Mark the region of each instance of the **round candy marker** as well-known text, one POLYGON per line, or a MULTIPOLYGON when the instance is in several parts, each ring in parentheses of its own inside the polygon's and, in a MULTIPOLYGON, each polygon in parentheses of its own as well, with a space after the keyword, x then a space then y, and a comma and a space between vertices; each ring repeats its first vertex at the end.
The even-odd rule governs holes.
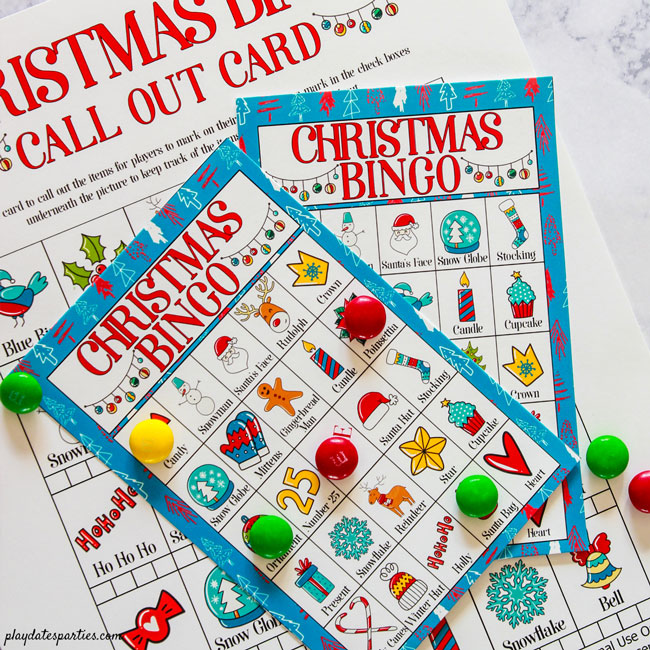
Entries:
POLYGON ((386 322, 386 313, 384 305, 377 299, 371 296, 357 296, 345 305, 343 316, 343 327, 349 332, 351 340, 357 339, 366 340, 371 339, 379 335, 384 329, 386 322))
POLYGON ((611 479, 622 474, 629 462, 629 452, 624 442, 616 436, 608 435, 603 435, 593 440, 588 447, 586 455, 586 461, 588 466, 592 473, 601 478, 606 479, 611 479))
POLYGON ((359 460, 358 453, 355 446, 348 438, 340 436, 331 436, 320 444, 316 452, 315 459, 316 465, 320 473, 327 478, 331 480, 340 480, 346 478, 352 474, 356 468, 359 460))
POLYGON ((458 506, 462 513, 470 517, 481 518, 487 518, 496 510, 498 502, 498 492, 495 484, 490 478, 484 475, 470 475, 463 479, 459 484, 456 490, 456 501, 458 506))
POLYGON ((242 536, 245 543, 252 551, 264 558, 273 559, 280 557, 288 551, 293 541, 293 532, 291 527, 285 519, 275 515, 257 515, 249 519, 245 516, 241 516, 244 523, 242 531, 242 536))
POLYGON ((129 440, 129 444, 132 452, 135 457, 144 464, 153 464, 158 463, 166 459, 172 451, 174 443, 174 439, 172 429, 164 419, 152 417, 137 424, 132 431, 129 440))
POLYGON ((641 512, 650 513, 650 470, 639 473, 633 478, 629 485, 628 491, 630 499, 634 507, 641 512))
POLYGON ((22 414, 28 413, 35 410, 40 404, 42 397, 42 389, 37 379, 30 374, 23 372, 13 372, 0 382, 0 400, 7 409, 15 413, 22 414))

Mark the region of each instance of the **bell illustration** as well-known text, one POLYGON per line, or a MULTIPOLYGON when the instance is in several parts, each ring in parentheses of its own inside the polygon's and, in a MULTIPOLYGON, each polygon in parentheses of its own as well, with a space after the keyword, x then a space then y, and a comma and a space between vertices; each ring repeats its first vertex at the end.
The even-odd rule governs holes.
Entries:
POLYGON ((581 586, 588 588, 600 588, 607 589, 612 582, 617 578, 622 569, 612 566, 606 554, 599 552, 593 552, 588 555, 586 563, 587 573, 587 582, 581 586))
POLYGON ((610 563, 607 554, 610 552, 611 544, 605 533, 600 533, 589 546, 587 550, 574 552, 571 554, 572 560, 581 566, 586 566, 587 572, 587 581, 582 586, 586 588, 595 589, 597 588, 608 589, 610 585, 620 574, 621 570, 610 563))

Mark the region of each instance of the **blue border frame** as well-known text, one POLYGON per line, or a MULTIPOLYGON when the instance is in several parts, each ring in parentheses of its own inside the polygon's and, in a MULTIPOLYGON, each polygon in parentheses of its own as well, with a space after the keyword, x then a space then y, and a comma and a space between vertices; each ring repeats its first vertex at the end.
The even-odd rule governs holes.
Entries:
MULTIPOLYGON (((262 605, 306 645, 315 649, 332 640, 328 632, 310 617, 306 618, 297 603, 272 582, 268 582, 250 561, 186 504, 190 518, 168 508, 166 498, 179 499, 157 476, 145 474, 145 467, 112 437, 121 429, 119 424, 111 433, 103 429, 82 409, 48 380, 60 361, 79 345, 70 338, 58 339, 54 336, 55 326, 27 355, 16 370, 27 367, 38 377, 43 389, 42 407, 112 470, 233 577, 244 590, 262 605)), ((222 189, 239 171, 243 173, 299 224, 299 229, 286 241, 288 246, 303 231, 313 238, 438 353, 538 444, 544 444, 546 451, 561 464, 528 503, 534 508, 540 507, 545 498, 578 463, 578 456, 542 425, 440 332, 430 330, 424 320, 400 298, 399 294, 288 195, 274 188, 264 173, 231 142, 226 140, 206 161, 217 168, 213 178, 222 189)), ((112 283, 117 295, 104 297, 91 285, 59 321, 75 321, 70 332, 78 342, 83 339, 150 266, 143 257, 131 258, 128 246, 104 272, 101 278, 112 283)), ((522 509, 454 586, 440 604, 399 647, 415 649, 440 620, 440 614, 448 611, 526 523, 527 517, 522 509)), ((153 220, 167 240, 157 244, 146 229, 141 231, 134 240, 144 244, 149 257, 157 259, 175 238, 203 211, 203 207, 219 193, 212 183, 201 184, 194 173, 172 199, 175 205, 185 205, 183 223, 173 223, 159 213, 153 220)), ((232 300, 233 305, 259 276, 259 271, 232 300)), ((186 351, 181 360, 201 341, 202 335, 186 351)), ((157 387, 169 377, 170 370, 156 383, 157 387)), ((228 304, 220 314, 225 315, 229 308, 228 304)))
MULTIPOLYGON (((416 116, 515 108, 533 108, 535 125, 541 115, 551 133, 546 150, 541 147, 536 133, 538 169, 543 166, 547 181, 553 192, 544 196, 544 206, 539 206, 543 222, 547 215, 554 215, 561 242, 544 244, 544 268, 552 275, 557 297, 548 304, 549 326, 557 322, 568 339, 563 354, 553 353, 553 374, 559 374, 565 383, 566 394, 562 394, 562 417, 556 407, 557 429, 562 439, 578 453, 578 448, 569 315, 566 273, 562 226, 559 176, 557 161, 552 77, 540 77, 536 79, 540 93, 532 100, 526 93, 527 78, 463 83, 463 87, 481 86, 482 96, 464 95, 450 83, 429 85, 430 108, 423 109, 419 99, 418 85, 402 88, 406 96, 402 111, 390 101, 398 89, 389 87, 371 90, 381 91, 386 99, 376 110, 363 99, 357 99, 359 112, 350 117, 344 115, 345 100, 348 90, 332 90, 335 104, 326 115, 320 101, 324 93, 302 93, 274 96, 273 112, 237 111, 240 138, 248 154, 260 165, 259 128, 289 124, 338 122, 387 117, 404 118, 412 115, 416 116), (300 94, 306 107, 304 121, 292 116, 292 100, 300 94), (499 85, 507 81, 514 96, 498 103, 499 85), (569 426, 565 436, 566 422, 569 426)), ((577 469, 566 478, 566 489, 563 493, 567 538, 561 540, 509 545, 502 556, 513 557, 580 550, 588 538, 584 513, 581 472, 577 469)), ((493 186, 489 191, 431 197, 401 198, 402 203, 408 203, 464 197, 479 198, 498 196, 504 197, 538 193, 540 189, 511 191, 493 186)), ((307 206, 311 210, 388 204, 390 200, 368 200, 337 203, 323 203, 307 206)), ((238 100, 238 108, 245 102, 255 105, 271 97, 248 97, 238 100)), ((366 89, 355 89, 361 98, 366 93, 366 89)))

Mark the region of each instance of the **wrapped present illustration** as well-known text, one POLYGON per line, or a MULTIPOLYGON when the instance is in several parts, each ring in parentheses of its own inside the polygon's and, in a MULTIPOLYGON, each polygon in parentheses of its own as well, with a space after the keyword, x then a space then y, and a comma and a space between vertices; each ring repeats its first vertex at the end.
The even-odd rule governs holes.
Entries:
POLYGON ((294 584, 303 589, 313 597, 317 602, 323 602, 325 599, 334 588, 334 584, 319 571, 317 566, 312 563, 308 558, 299 561, 298 567, 294 568, 299 577, 294 584))

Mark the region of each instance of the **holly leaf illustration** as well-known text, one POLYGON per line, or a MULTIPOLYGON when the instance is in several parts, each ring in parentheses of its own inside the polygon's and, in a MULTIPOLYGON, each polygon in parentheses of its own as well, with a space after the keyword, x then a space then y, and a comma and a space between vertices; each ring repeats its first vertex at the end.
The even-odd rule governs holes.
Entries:
POLYGON ((125 243, 122 241, 120 241, 120 243, 118 247, 114 250, 114 257, 117 258, 117 257, 126 247, 125 243))
POLYGON ((93 264, 103 261, 105 259, 104 254, 105 248, 100 241, 100 236, 88 236, 82 233, 82 244, 80 249, 86 256, 87 260, 93 264))
POLYGON ((73 286, 75 285, 79 286, 83 291, 89 284, 89 280, 92 272, 80 266, 75 262, 63 262, 64 272, 64 276, 71 279, 73 286))

